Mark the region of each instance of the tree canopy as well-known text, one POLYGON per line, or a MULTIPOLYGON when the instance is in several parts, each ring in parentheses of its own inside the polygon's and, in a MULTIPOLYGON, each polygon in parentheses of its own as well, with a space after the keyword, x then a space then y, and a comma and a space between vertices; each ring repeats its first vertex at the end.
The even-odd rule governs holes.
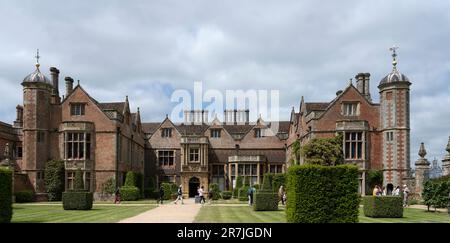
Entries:
POLYGON ((344 160, 343 149, 342 151, 343 141, 343 137, 341 133, 336 136, 331 138, 315 138, 310 141, 305 145, 301 149, 303 155, 305 159, 305 164, 314 164, 328 166, 332 166, 336 165, 343 164, 344 160))

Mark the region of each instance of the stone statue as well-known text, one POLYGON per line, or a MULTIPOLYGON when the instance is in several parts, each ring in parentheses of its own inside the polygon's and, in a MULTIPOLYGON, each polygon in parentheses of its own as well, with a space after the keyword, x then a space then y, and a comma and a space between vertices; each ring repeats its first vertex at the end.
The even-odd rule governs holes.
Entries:
POLYGON ((4 158, 2 162, 1 160, 0 166, 9 166, 10 164, 10 158, 9 143, 6 143, 4 153, 4 158))
POLYGON ((4 153, 5 160, 7 157, 9 159, 10 158, 9 143, 6 143, 4 153))

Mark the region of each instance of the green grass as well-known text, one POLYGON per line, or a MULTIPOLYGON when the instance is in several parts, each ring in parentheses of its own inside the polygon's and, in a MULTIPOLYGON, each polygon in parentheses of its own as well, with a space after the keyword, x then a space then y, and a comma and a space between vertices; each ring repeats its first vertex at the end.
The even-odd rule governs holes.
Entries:
POLYGON ((24 222, 33 223, 105 223, 116 222, 126 218, 131 217, 156 207, 152 205, 144 206, 122 205, 110 205, 102 206, 94 205, 92 210, 78 210, 74 211, 70 210, 63 210, 62 205, 15 204, 13 206, 13 216, 11 222, 16 223, 26 223, 24 222))
MULTIPOLYGON (((201 223, 282 223, 286 222, 284 208, 280 206, 280 211, 255 212, 250 206, 216 206, 212 205, 202 207, 194 222, 201 223)), ((364 216, 362 208, 360 208, 359 222, 364 223, 427 223, 431 222, 440 223, 450 223, 450 215, 445 212, 427 212, 422 209, 404 208, 404 218, 372 218, 364 216)))
POLYGON ((213 204, 241 204, 245 205, 248 204, 248 201, 240 201, 237 199, 230 199, 228 200, 221 199, 217 200, 213 200, 212 203, 213 204))
POLYGON ((364 216, 362 208, 360 208, 359 222, 364 223, 450 223, 450 215, 446 212, 428 212, 422 209, 406 208, 404 209, 403 218, 372 218, 364 216))
MULTIPOLYGON (((121 201, 120 205, 121 204, 150 204, 148 205, 155 204, 156 206, 157 202, 155 199, 154 199, 141 199, 143 200, 131 201, 121 201)), ((60 201, 53 201, 51 202, 41 202, 23 203, 19 203, 16 205, 37 205, 42 204, 46 205, 47 204, 58 205, 62 205, 62 202, 60 201)), ((94 201, 93 204, 114 204, 114 202, 112 201, 94 201)))
POLYGON ((279 223, 286 222, 284 210, 284 207, 280 207, 280 210, 276 211, 254 211, 252 207, 246 206, 205 206, 201 208, 201 209, 194 222, 199 223, 279 223))

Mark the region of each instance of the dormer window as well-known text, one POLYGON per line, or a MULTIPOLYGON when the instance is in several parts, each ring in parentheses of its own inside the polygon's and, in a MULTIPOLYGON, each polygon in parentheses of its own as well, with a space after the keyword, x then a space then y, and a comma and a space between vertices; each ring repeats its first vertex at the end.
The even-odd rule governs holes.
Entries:
POLYGON ((221 130, 219 129, 212 129, 211 132, 211 138, 220 138, 221 136, 221 130))
POLYGON ((263 137, 263 134, 261 129, 260 128, 256 128, 258 129, 255 129, 255 136, 256 138, 260 138, 263 137))
POLYGON ((73 103, 69 106, 71 106, 71 115, 74 116, 80 116, 85 115, 85 104, 83 103, 73 103))
POLYGON ((163 128, 162 131, 162 137, 168 138, 171 137, 172 133, 172 128, 163 128))
POLYGON ((342 109, 342 114, 345 116, 358 116, 359 114, 359 103, 355 102, 350 102, 352 103, 344 103, 342 109))

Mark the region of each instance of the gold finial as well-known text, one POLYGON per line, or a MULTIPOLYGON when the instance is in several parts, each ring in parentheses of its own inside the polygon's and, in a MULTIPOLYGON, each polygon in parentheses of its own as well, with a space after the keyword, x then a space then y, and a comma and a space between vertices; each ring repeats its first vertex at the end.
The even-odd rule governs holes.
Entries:
POLYGON ((393 61, 392 60, 393 67, 395 70, 397 63, 396 56, 397 58, 396 50, 400 47, 398 47, 394 45, 394 47, 393 45, 390 49, 389 47, 389 50, 392 51, 392 55, 393 61))
POLYGON ((35 57, 36 59, 36 66, 39 70, 40 65, 39 60, 41 56, 39 54, 39 49, 37 49, 37 53, 35 57))

